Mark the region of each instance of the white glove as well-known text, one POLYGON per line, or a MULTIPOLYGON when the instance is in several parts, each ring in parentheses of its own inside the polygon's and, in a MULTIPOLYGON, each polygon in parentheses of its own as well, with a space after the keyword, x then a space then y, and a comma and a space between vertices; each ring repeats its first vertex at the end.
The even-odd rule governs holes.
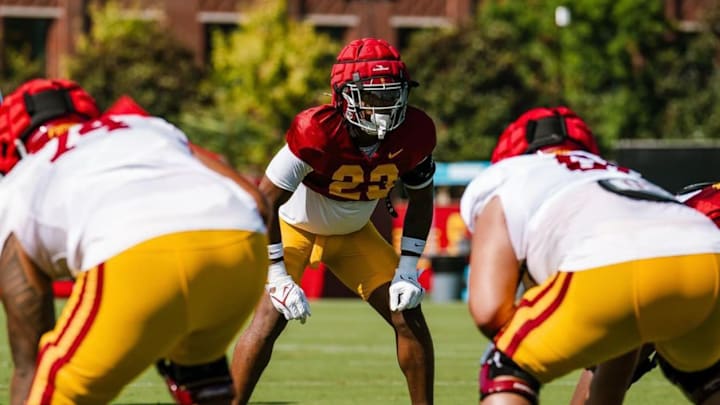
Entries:
MULTIPOLYGON (((311 314, 309 303, 304 292, 301 287, 294 282, 291 276, 286 273, 282 275, 270 277, 265 287, 270 297, 273 306, 288 320, 299 319, 303 325, 306 320, 311 314)), ((284 270, 284 264, 280 262, 271 265, 271 267, 281 264, 284 270)))
POLYGON ((390 302, 390 307, 391 311, 401 311, 417 307, 421 302, 425 294, 425 290, 418 281, 418 273, 416 266, 418 258, 410 256, 401 256, 399 264, 389 288, 390 302))

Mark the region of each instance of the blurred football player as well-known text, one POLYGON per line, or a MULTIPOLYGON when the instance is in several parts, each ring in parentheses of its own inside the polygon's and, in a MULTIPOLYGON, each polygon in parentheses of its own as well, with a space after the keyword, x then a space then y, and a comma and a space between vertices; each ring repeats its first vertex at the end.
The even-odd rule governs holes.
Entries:
POLYGON ((703 213, 715 222, 720 229, 720 182, 707 182, 689 185, 680 190, 677 195, 679 200, 703 213))
MULTIPOLYGON (((640 348, 644 343, 654 343, 662 370, 695 403, 718 400, 720 385, 712 384, 720 371, 720 284, 720 233, 705 215, 678 202, 674 196, 635 173, 599 158, 596 141, 585 123, 567 107, 533 109, 522 115, 503 132, 492 155, 493 165, 473 179, 461 199, 461 213, 472 234, 469 285, 469 311, 480 332, 493 340, 494 347, 484 358, 479 377, 480 398, 483 404, 536 404, 541 385, 574 370, 596 364, 600 382, 606 366, 615 367, 614 361, 623 356, 632 359, 621 363, 634 365, 640 348), (525 292, 518 303, 514 297, 523 266, 538 285, 525 292)), ((595 403, 610 404, 621 403, 625 391, 619 389, 616 397, 594 396, 595 403)))
POLYGON ((234 394, 225 352, 262 293, 267 271, 266 203, 260 192, 234 171, 214 160, 194 155, 183 132, 162 119, 135 114, 101 115, 92 97, 73 81, 37 79, 24 83, 0 104, 0 217, 0 238, 4 244, 0 259, 0 289, 7 318, 14 368, 10 391, 12 404, 108 404, 122 388, 157 360, 175 401, 181 404, 230 403, 234 394), (73 277, 76 284, 56 323, 54 315, 51 279, 73 277))
MULTIPOLYGON (((628 381, 633 384, 648 372, 657 367, 658 361, 657 354, 652 344, 645 344, 637 357, 632 354, 612 360, 612 365, 608 362, 603 366, 604 372, 602 376, 602 382, 595 374, 595 367, 590 367, 582 372, 570 403, 572 405, 581 405, 587 403, 600 403, 601 399, 594 398, 600 396, 607 398, 613 391, 629 389, 628 381), (590 384, 594 384, 593 397, 590 398, 590 384)), ((716 226, 720 227, 720 183, 704 182, 689 185, 680 190, 676 196, 678 200, 698 210, 713 220, 716 226)), ((710 384, 720 384, 720 374, 710 380, 710 384)))
POLYGON ((384 40, 365 38, 352 41, 340 51, 331 73, 332 103, 307 109, 296 116, 286 135, 286 143, 268 165, 260 186, 276 213, 270 226, 268 252, 271 263, 266 287, 267 295, 260 300, 250 326, 241 336, 233 353, 232 369, 238 395, 238 403, 247 403, 261 374, 269 362, 274 343, 291 319, 304 323, 311 313, 307 298, 298 283, 305 268, 323 262, 343 283, 374 308, 395 330, 398 361, 407 381, 412 404, 430 404, 433 400, 434 360, 432 340, 420 306, 425 291, 418 282, 417 263, 424 248, 433 215, 433 177, 435 166, 431 154, 436 143, 435 128, 432 120, 421 110, 408 106, 408 93, 414 84, 397 50, 384 40), (402 236, 400 257, 386 240, 382 238, 370 221, 370 217, 379 200, 385 199, 398 180, 402 180, 409 198, 402 236))

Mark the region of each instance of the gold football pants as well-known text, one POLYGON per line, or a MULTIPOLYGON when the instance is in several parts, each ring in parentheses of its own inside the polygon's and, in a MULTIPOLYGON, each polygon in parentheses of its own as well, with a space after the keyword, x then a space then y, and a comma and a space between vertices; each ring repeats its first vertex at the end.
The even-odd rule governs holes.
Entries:
POLYGON ((196 365, 216 360, 225 354, 228 346, 252 311, 263 291, 268 265, 266 235, 242 231, 194 231, 167 235, 144 242, 79 275, 55 328, 41 338, 36 375, 27 404, 102 404, 110 402, 122 388, 161 357, 185 365, 196 365))
POLYGON ((366 301, 373 291, 381 285, 391 281, 398 264, 399 257, 392 246, 380 235, 372 223, 368 222, 363 228, 351 234, 323 236, 304 231, 281 220, 280 222, 284 252, 284 260, 288 274, 292 275, 293 279, 299 282, 303 272, 307 266, 315 267, 321 262, 327 265, 342 283, 366 301))
POLYGON ((685 371, 694 371, 709 367, 720 359, 720 306, 718 300, 720 255, 703 254, 648 259, 629 262, 577 272, 560 272, 524 294, 512 319, 495 338, 497 347, 544 383, 576 369, 593 365, 627 352, 647 342, 653 342, 661 355, 676 368, 685 371))

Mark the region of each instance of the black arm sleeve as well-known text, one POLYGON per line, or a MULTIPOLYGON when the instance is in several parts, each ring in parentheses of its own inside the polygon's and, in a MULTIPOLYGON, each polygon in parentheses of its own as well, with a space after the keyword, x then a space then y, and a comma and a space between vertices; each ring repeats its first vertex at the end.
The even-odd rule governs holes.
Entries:
POLYGON ((418 187, 428 182, 434 174, 436 169, 435 163, 431 155, 429 155, 412 170, 402 175, 401 178, 404 184, 410 187, 418 187))

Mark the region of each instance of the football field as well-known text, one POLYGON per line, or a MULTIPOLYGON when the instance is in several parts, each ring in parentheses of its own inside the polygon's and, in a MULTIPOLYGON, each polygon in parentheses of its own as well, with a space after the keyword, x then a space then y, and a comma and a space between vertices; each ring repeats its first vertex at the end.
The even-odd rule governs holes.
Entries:
MULTIPOLYGON (((293 321, 276 345, 273 359, 256 389, 251 404, 317 404, 328 405, 357 404, 408 404, 408 398, 404 379, 396 362, 392 330, 363 301, 352 299, 322 299, 311 302, 312 316, 304 326, 293 321)), ((436 404, 476 404, 478 360, 482 353, 486 342, 472 325, 465 303, 435 303, 426 299, 423 307, 434 338, 436 363, 436 404)), ((677 390, 663 379, 660 371, 656 369, 631 388, 625 404, 638 405, 671 405, 688 403, 677 390)), ((164 384, 152 368, 126 388, 112 404, 172 404, 164 384)), ((551 405, 568 403, 577 378, 575 373, 548 384, 541 390, 541 403, 551 405)), ((7 340, 7 332, 3 331, 0 341, 0 404, 7 403, 11 364, 7 340)), ((0 312, 0 317, 4 326, 4 313, 0 312)), ((58 307, 65 302, 59 299, 58 307)))

